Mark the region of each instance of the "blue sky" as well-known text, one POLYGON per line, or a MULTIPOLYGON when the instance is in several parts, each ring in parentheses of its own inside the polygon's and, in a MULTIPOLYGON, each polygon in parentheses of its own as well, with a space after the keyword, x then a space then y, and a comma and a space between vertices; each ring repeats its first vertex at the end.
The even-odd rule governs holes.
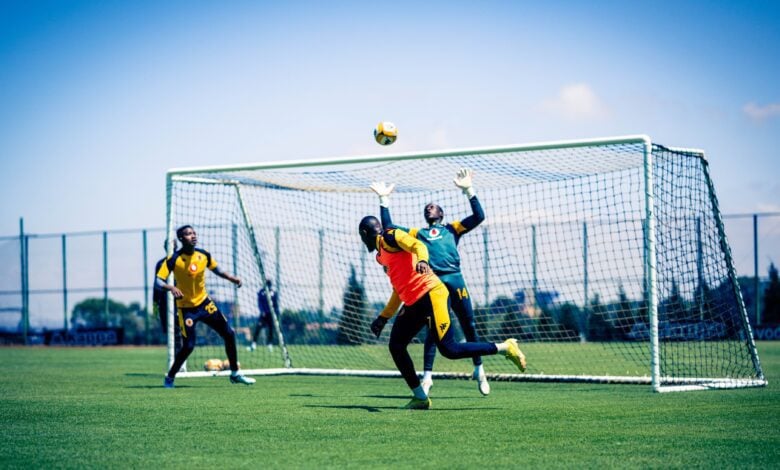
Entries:
POLYGON ((164 175, 167 168, 521 143, 644 133, 665 145, 706 149, 723 212, 780 211, 780 97, 780 2, 756 1, 607 2, 603 1, 496 2, 285 2, 3 1, 0 5, 0 166, 5 177, 0 189, 0 236, 17 234, 20 216, 29 232, 57 232, 164 226, 164 175), (400 127, 400 140, 388 150, 376 146, 370 134, 378 120, 392 120, 400 127))

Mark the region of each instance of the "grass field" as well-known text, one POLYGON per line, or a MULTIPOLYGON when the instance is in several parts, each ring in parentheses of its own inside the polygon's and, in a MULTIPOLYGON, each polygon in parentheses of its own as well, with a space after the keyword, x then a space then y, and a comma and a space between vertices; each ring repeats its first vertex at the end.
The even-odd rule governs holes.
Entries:
POLYGON ((1 439, 0 468, 279 468, 329 468, 620 467, 777 468, 780 460, 780 343, 764 342, 757 345, 769 384, 766 388, 665 394, 652 394, 649 386, 497 382, 490 397, 480 397, 472 381, 439 379, 432 390, 433 409, 426 411, 401 410, 411 395, 401 379, 382 379, 292 376, 259 377, 255 386, 231 385, 226 378, 179 378, 174 390, 162 389, 163 348, 0 348, 2 364, 0 414, 1 439))

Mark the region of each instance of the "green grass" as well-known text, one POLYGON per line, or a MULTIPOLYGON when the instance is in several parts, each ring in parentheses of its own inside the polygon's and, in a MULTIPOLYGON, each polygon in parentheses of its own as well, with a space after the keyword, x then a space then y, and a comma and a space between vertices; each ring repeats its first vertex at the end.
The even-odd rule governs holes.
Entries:
POLYGON ((0 426, 1 434, 0 468, 226 468, 245 467, 324 468, 426 467, 443 468, 503 467, 718 467, 778 467, 780 458, 780 343, 763 342, 758 345, 769 384, 768 388, 664 394, 653 394, 648 386, 495 382, 490 397, 480 397, 472 381, 438 380, 432 391, 433 409, 426 411, 401 410, 411 394, 401 379, 381 379, 291 376, 259 377, 255 387, 231 385, 226 378, 177 379, 177 389, 162 389, 163 348, 0 348, 1 374, 0 426))

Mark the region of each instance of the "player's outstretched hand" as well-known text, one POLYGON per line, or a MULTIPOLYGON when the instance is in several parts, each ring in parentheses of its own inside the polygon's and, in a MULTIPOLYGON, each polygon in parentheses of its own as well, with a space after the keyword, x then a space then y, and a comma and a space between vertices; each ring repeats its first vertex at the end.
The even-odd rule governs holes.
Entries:
POLYGON ((172 286, 170 290, 175 299, 179 299, 183 298, 183 294, 181 290, 177 287, 176 286, 172 286))
POLYGON ((416 266, 416 271, 420 274, 427 274, 431 273, 431 269, 429 264, 425 261, 419 261, 416 266))
POLYGON ((379 196, 380 206, 387 207, 389 200, 389 196, 395 188, 395 184, 389 184, 382 182, 372 182, 370 188, 379 196))
POLYGON ((389 184, 382 182, 372 182, 370 188, 379 196, 389 196, 392 192, 394 190, 395 184, 389 184))
POLYGON ((472 179, 473 173, 471 169, 465 168, 461 168, 456 175, 455 179, 453 180, 454 184, 462 190, 469 198, 473 196, 474 192, 472 179))
POLYGON ((381 336, 382 331, 388 320, 386 317, 378 316, 370 325, 371 332, 378 338, 381 336))

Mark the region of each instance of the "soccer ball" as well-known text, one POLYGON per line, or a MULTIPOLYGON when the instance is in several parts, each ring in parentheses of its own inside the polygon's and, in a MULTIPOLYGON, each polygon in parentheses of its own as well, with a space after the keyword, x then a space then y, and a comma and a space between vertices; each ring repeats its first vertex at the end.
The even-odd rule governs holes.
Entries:
POLYGON ((210 372, 222 371, 222 361, 218 359, 208 359, 204 364, 204 370, 210 372))
MULTIPOLYGON (((221 362, 221 369, 226 371, 229 370, 230 370, 230 364, 228 359, 225 359, 225 360, 221 362)), ((240 362, 237 362, 237 366, 239 367, 240 370, 240 362)))
POLYGON ((398 134, 398 129, 392 122, 384 121, 379 123, 378 123, 374 130, 374 137, 377 143, 381 145, 389 145, 395 142, 398 134))

